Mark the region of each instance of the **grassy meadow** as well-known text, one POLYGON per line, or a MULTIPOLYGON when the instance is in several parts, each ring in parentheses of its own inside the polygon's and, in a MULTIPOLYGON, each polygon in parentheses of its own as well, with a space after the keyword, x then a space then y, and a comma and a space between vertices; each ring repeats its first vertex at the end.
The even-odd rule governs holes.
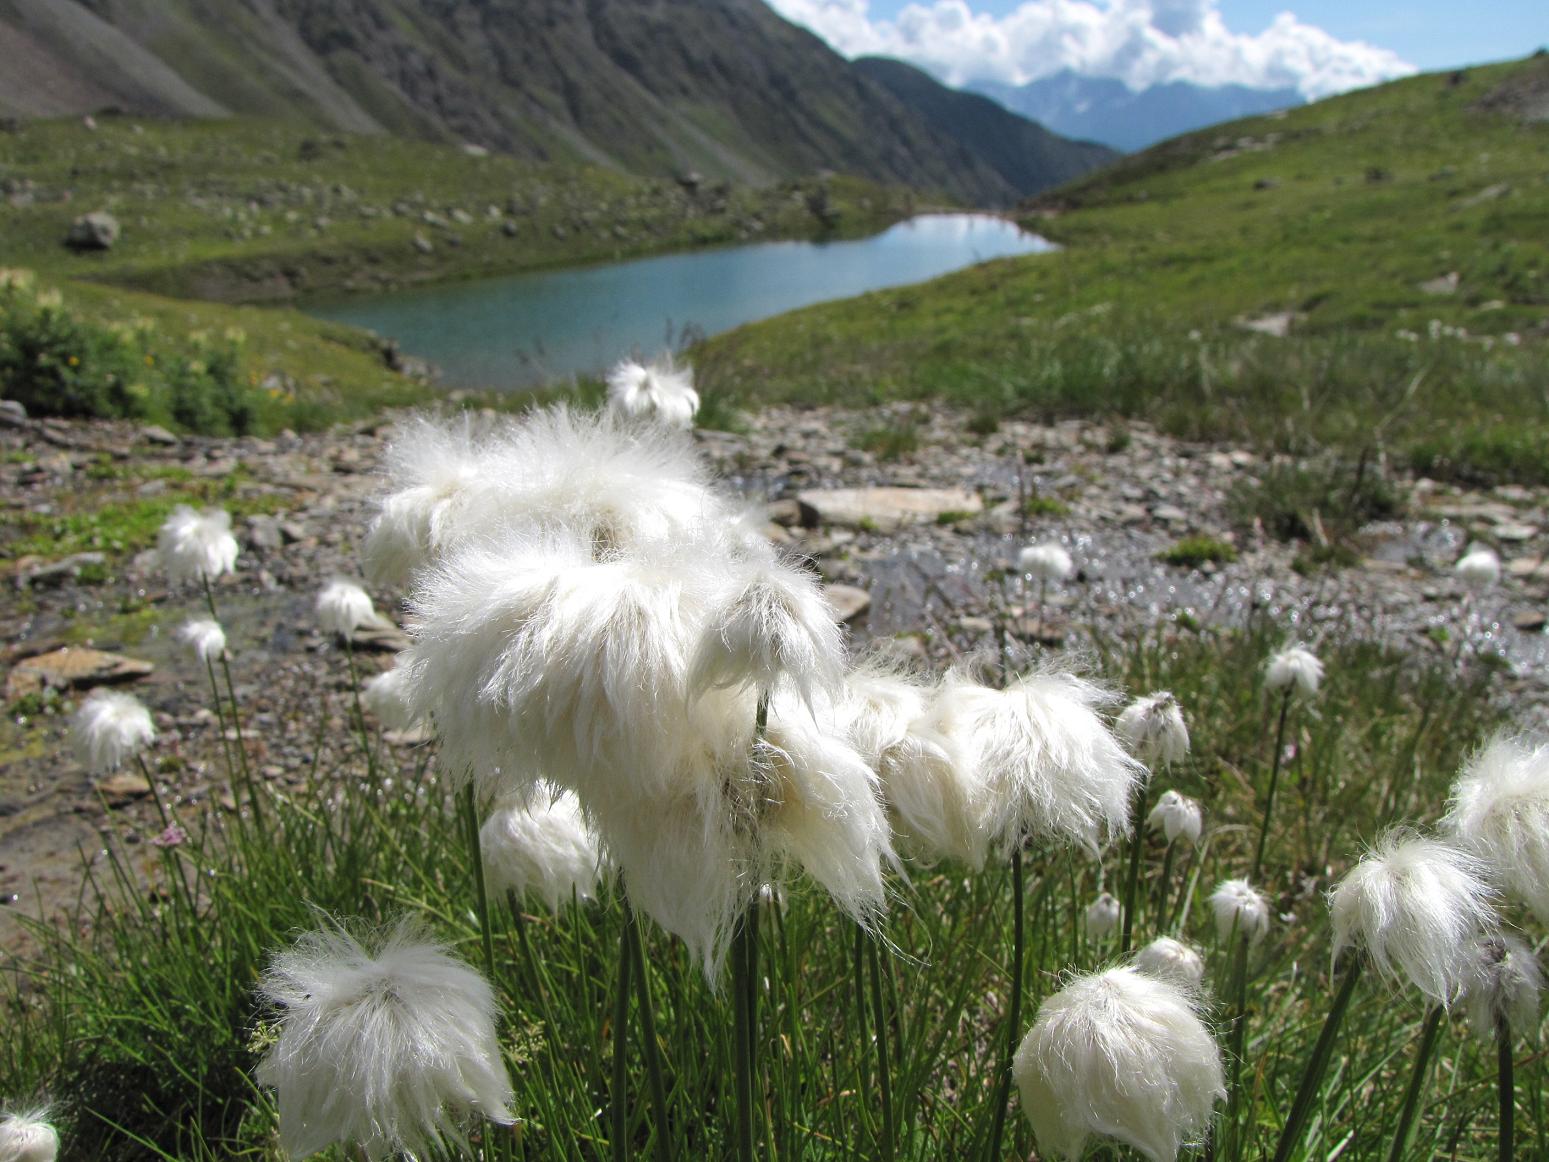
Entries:
MULTIPOLYGON (((275 1111, 251 1073, 272 1035, 252 989, 268 953, 292 931, 316 925, 319 910, 375 924, 405 912, 422 916, 470 962, 479 963, 480 933, 464 831, 426 748, 386 747, 373 727, 357 732, 344 656, 320 697, 291 727, 315 740, 314 763, 299 779, 259 786, 260 812, 169 806, 191 839, 162 851, 110 842, 111 859, 91 872, 79 914, 63 927, 38 926, 39 956, 11 964, 10 1033, 0 1045, 0 1093, 50 1095, 74 1158, 274 1158, 275 1111)), ((891 880, 892 906, 881 929, 865 936, 816 889, 797 881, 760 919, 758 1140, 760 1156, 791 1159, 986 1158, 1011 986, 1010 869, 909 864, 891 880)), ((1321 891, 1388 822, 1434 822, 1459 762, 1499 721, 1489 667, 1420 660, 1354 641, 1322 651, 1329 677, 1315 700, 1291 708, 1280 802, 1260 881, 1275 910, 1269 934, 1246 961, 1249 999, 1236 1101, 1216 1126, 1217 1158, 1264 1158, 1272 1148, 1331 997, 1328 914, 1321 891)), ((733 1093, 731 1000, 724 979, 712 988, 678 943, 647 924, 643 933, 671 1121, 665 1132, 649 1098, 638 1011, 629 1017, 625 1093, 610 1083, 621 907, 616 897, 550 914, 534 901, 496 907, 492 933, 502 1044, 517 1093, 517 1128, 483 1133, 481 1158, 618 1158, 609 1128, 614 1101, 629 1102, 628 1147, 640 1157, 731 1156, 733 1093)), ((1207 1019, 1226 1045, 1232 1016, 1229 954, 1215 933, 1207 897, 1219 880, 1247 875, 1263 807, 1278 697, 1261 689, 1262 661, 1282 640, 1282 628, 1262 621, 1239 631, 1158 631, 1134 642, 1098 641, 1097 670, 1133 693, 1171 688, 1188 716, 1194 751, 1183 764, 1155 772, 1150 798, 1171 787, 1203 802, 1207 832, 1197 851, 1148 831, 1141 868, 1136 944, 1170 933, 1204 951, 1207 1019)), ((1358 991, 1300 1158, 1386 1158, 1423 1010, 1418 999, 1369 978, 1358 991)), ((1080 917, 1100 889, 1122 890, 1123 845, 1097 859, 1055 847, 1027 850, 1028 928, 1023 1025, 1066 974, 1117 962, 1117 934, 1091 940, 1080 917)), ((1449 1019, 1409 1157, 1494 1158, 1493 1052, 1449 1019)), ((1519 1042, 1519 1157, 1549 1150, 1537 1041, 1519 1042)), ((1033 1140, 1013 1101, 1002 1157, 1028 1157, 1033 1140)), ((1092 1156, 1126 1157, 1109 1143, 1092 1156)))

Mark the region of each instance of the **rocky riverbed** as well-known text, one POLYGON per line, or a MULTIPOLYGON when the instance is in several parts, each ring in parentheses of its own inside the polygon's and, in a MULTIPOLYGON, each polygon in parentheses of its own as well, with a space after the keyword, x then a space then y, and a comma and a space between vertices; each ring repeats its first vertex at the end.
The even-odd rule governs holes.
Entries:
MULTIPOLYGON (((1404 516, 1361 531, 1359 564, 1305 575, 1293 568, 1298 550, 1228 518, 1228 496, 1268 466, 1246 450, 1186 445, 1135 425, 1120 432, 1092 424, 1008 422, 989 434, 972 434, 967 415, 905 407, 859 412, 773 409, 750 419, 744 433, 701 432, 700 443, 728 486, 769 505, 770 534, 819 568, 858 645, 874 637, 937 668, 987 646, 995 619, 1009 615, 1033 637, 1078 648, 1095 635, 1137 633, 1160 624, 1236 623, 1261 612, 1304 640, 1352 634, 1502 667, 1501 696, 1523 727, 1549 727, 1549 490, 1458 491, 1423 480, 1403 481, 1404 516), (1059 541, 1075 558, 1076 576, 1040 592, 1014 577, 1016 551, 1032 541, 1059 541), (1497 547, 1505 564, 1501 585, 1469 599, 1450 566, 1475 538, 1497 547), (1164 565, 1156 556, 1187 537, 1205 537, 1235 550, 1234 562, 1164 565)), ((162 802, 193 818, 202 804, 232 809, 224 750, 237 742, 210 710, 209 675, 175 633, 205 608, 199 592, 170 589, 155 567, 153 528, 133 519, 188 492, 238 510, 239 568, 215 588, 254 771, 278 787, 341 775, 353 750, 347 656, 315 629, 314 594, 333 575, 358 576, 357 546, 368 521, 390 420, 345 432, 266 439, 183 438, 126 424, 31 421, 7 411, 0 419, 0 546, 7 550, 0 630, 9 711, 0 732, 0 946, 13 954, 29 944, 21 918, 56 915, 74 903, 113 834, 147 865, 162 826, 147 778, 136 768, 94 781, 69 752, 66 724, 84 689, 101 682, 123 683, 152 707, 160 734, 150 771, 162 802)), ((387 667, 401 636, 386 632, 356 655, 366 671, 387 667)), ((405 769, 423 757, 413 738, 390 736, 388 750, 405 769)), ((378 608, 397 611, 397 594, 381 593, 378 608)))

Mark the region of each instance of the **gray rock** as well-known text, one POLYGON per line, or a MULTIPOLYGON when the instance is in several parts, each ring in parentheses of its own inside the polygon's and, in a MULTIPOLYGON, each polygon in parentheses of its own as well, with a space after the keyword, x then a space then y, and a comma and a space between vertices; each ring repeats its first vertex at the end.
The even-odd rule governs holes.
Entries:
POLYGON ((1449 296, 1455 294, 1459 288, 1460 277, 1458 273, 1454 271, 1438 277, 1418 283, 1419 289, 1424 293, 1436 296, 1449 296))
POLYGON ((148 425, 141 430, 140 435, 142 439, 149 443, 167 446, 174 446, 181 442, 179 437, 159 425, 148 425))
POLYGON ((75 250, 108 250, 114 245, 120 234, 120 224, 112 214, 103 209, 82 215, 72 222, 65 239, 65 245, 75 250))
POLYGON ((427 255, 434 253, 434 245, 421 232, 416 232, 413 238, 413 246, 419 253, 427 255))
POLYGON ((804 526, 813 527, 821 524, 891 531, 908 525, 933 521, 945 512, 977 515, 983 511, 983 502, 978 494, 961 489, 934 488, 869 487, 852 489, 804 490, 797 495, 804 526))
POLYGON ((261 514, 247 517, 247 541, 255 549, 272 551, 281 549, 285 542, 278 520, 274 516, 261 514))
POLYGON ((25 426, 28 421, 27 413, 25 407, 18 401, 6 399, 0 399, 0 426, 15 427, 25 426))
POLYGON ((824 595, 837 620, 847 623, 864 615, 870 608, 872 601, 870 594, 864 590, 853 586, 841 584, 824 585, 824 595))
POLYGON ((40 564, 21 570, 17 575, 16 582, 18 588, 61 584, 68 579, 78 578, 86 567, 100 568, 106 565, 106 555, 101 552, 90 551, 75 554, 55 562, 40 564))
POLYGON ((6 698, 12 701, 27 694, 38 692, 45 688, 84 688, 133 680, 149 675, 155 668, 150 662, 85 647, 66 647, 23 660, 13 668, 6 681, 6 698))

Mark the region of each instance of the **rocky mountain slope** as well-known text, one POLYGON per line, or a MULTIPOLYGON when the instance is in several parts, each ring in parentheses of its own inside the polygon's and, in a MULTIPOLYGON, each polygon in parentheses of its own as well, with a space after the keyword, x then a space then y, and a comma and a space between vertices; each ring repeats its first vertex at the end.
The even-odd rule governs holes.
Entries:
POLYGON ((134 112, 186 116, 249 114, 304 120, 335 129, 461 141, 534 159, 593 162, 664 177, 691 171, 748 182, 768 182, 829 168, 983 205, 1006 204, 1102 161, 1085 145, 1064 156, 1056 138, 1041 143, 1039 164, 982 148, 983 132, 960 133, 847 62, 810 33, 787 22, 757 0, 226 0, 0 0, 0 51, 21 66, 0 71, 0 114, 56 116, 115 106, 134 112))

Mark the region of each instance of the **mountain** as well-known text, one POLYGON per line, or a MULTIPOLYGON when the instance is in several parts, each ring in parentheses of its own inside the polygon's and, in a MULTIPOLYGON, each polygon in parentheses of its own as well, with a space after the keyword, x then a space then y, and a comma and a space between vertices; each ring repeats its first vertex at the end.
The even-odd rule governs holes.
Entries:
POLYGON ((1001 149, 985 150, 986 133, 959 134, 935 114, 952 102, 926 84, 909 87, 930 112, 916 107, 757 0, 0 0, 0 114, 57 116, 115 106, 131 112, 203 117, 238 114, 298 119, 336 130, 466 142, 532 159, 599 163, 643 174, 671 176, 690 171, 757 184, 833 169, 983 205, 1007 204, 1101 159, 1085 144, 1062 157, 1056 141, 1039 141, 1054 177, 1001 149))
POLYGON ((1065 138, 1022 116, 1018 116, 990 98, 945 87, 921 69, 897 60, 873 57, 854 60, 855 68, 884 88, 942 132, 950 135, 982 158, 1016 188, 1035 193, 1086 174, 1116 159, 1119 154, 1102 144, 1065 138))
POLYGON ((1238 85, 1207 87, 1179 81, 1156 85, 1137 92, 1118 79, 1083 76, 1068 69, 1018 87, 988 80, 971 82, 966 90, 990 97, 1009 110, 1034 120, 1061 135, 1099 142, 1128 153, 1198 128, 1303 104, 1304 100, 1295 89, 1256 89, 1238 85))

